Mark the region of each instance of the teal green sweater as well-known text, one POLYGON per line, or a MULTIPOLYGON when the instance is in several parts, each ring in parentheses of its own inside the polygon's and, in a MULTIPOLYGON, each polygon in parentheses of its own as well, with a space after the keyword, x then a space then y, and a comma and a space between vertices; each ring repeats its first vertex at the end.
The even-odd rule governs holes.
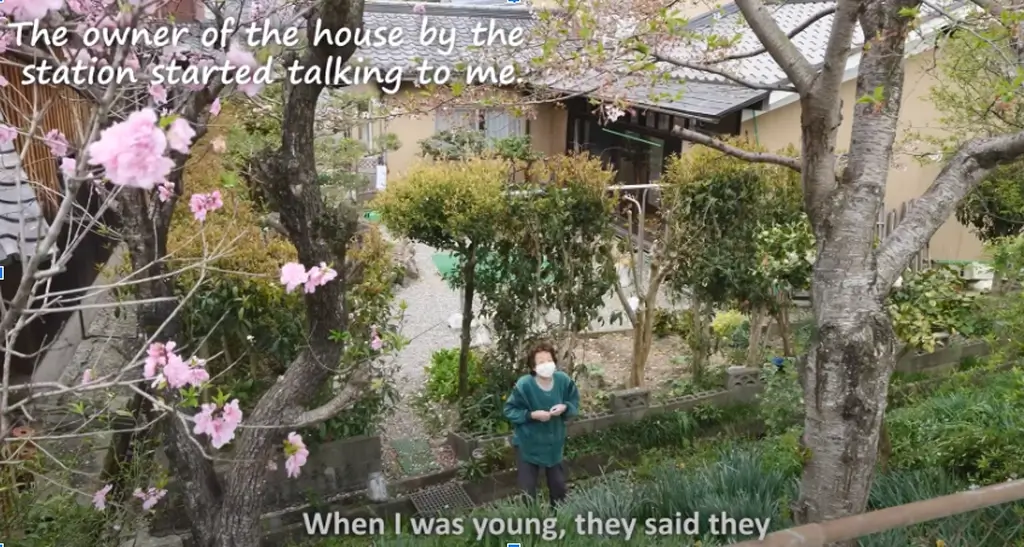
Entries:
POLYGON ((579 393, 573 380, 562 371, 555 371, 553 389, 546 391, 540 388, 533 376, 525 375, 518 380, 504 407, 504 416, 514 425, 513 445, 517 447, 523 461, 536 465, 547 467, 555 466, 562 461, 566 437, 566 420, 577 416, 579 411, 579 393), (558 404, 564 404, 567 408, 563 415, 552 417, 548 422, 538 422, 529 417, 531 413, 538 410, 548 410, 558 404))

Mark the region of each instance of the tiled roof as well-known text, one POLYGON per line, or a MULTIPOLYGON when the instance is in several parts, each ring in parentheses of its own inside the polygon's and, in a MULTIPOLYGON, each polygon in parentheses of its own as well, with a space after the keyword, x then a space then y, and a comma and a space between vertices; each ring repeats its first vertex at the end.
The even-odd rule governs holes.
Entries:
POLYGON ((47 224, 43 217, 33 189, 25 173, 21 167, 20 157, 12 143, 1 143, 0 148, 0 261, 6 262, 10 257, 19 256, 23 259, 32 256, 35 252, 37 240, 47 231, 47 224))
MULTIPOLYGON (((516 27, 529 28, 533 23, 533 17, 528 8, 515 6, 492 7, 445 4, 425 4, 425 15, 430 25, 447 29, 456 28, 456 43, 451 56, 444 56, 434 48, 425 48, 419 45, 419 36, 424 17, 413 12, 409 2, 367 2, 365 6, 364 25, 366 29, 401 27, 407 40, 398 48, 376 48, 356 53, 369 65, 385 69, 397 66, 404 67, 406 76, 415 76, 414 68, 424 59, 429 59, 431 64, 452 66, 459 62, 480 62, 485 60, 486 53, 472 44, 472 29, 481 23, 486 26, 493 19, 497 28, 503 28, 507 32, 516 27)), ((764 99, 767 93, 737 86, 683 81, 662 83, 652 87, 631 82, 624 77, 611 85, 602 87, 602 95, 622 97, 634 104, 649 106, 715 120, 721 116, 764 99)), ((544 84, 555 90, 573 93, 594 89, 591 82, 575 77, 570 81, 548 81, 544 84)))
MULTIPOLYGON (((723 37, 739 36, 738 42, 727 50, 719 49, 709 53, 705 44, 695 40, 690 44, 661 52, 686 60, 691 60, 696 64, 706 60, 763 49, 762 45, 746 23, 735 4, 729 4, 723 8, 691 20, 689 28, 699 34, 723 37)), ((767 85, 777 84, 786 80, 785 74, 767 52, 753 57, 713 65, 717 68, 750 82, 767 85)), ((789 0, 766 6, 784 32, 789 33, 816 15, 835 6, 835 1, 789 0)), ((792 42, 811 64, 817 66, 822 63, 833 23, 833 14, 821 18, 793 37, 792 42)), ((725 81, 720 76, 689 69, 675 69, 672 74, 683 79, 716 82, 725 81)), ((938 0, 936 4, 948 11, 966 4, 961 0, 938 0)), ((928 7, 921 7, 921 22, 938 17, 939 13, 928 7)), ((863 44, 863 36, 859 26, 855 30, 852 45, 855 49, 863 44)))
POLYGON ((516 6, 483 6, 429 3, 424 5, 426 12, 422 15, 412 12, 413 4, 406 2, 366 2, 364 13, 364 28, 368 30, 379 28, 403 28, 404 43, 396 47, 375 48, 357 51, 356 56, 363 57, 367 64, 385 69, 397 66, 404 67, 406 77, 415 77, 414 69, 427 59, 433 66, 443 65, 452 66, 461 62, 480 62, 489 53, 497 48, 474 47, 472 29, 481 24, 487 27, 493 19, 496 29, 503 29, 506 34, 518 26, 527 32, 534 19, 528 8, 516 6), (425 19, 429 26, 439 29, 455 29, 455 44, 450 55, 446 55, 437 47, 424 46, 420 44, 420 34, 425 19))
POLYGON ((570 81, 554 81, 546 83, 550 88, 570 94, 580 93, 600 99, 609 100, 621 99, 633 105, 685 115, 718 123, 721 117, 765 100, 768 96, 768 92, 739 86, 695 81, 670 81, 653 84, 636 79, 623 77, 609 85, 602 85, 598 92, 586 93, 596 88, 593 81, 578 78, 570 81))

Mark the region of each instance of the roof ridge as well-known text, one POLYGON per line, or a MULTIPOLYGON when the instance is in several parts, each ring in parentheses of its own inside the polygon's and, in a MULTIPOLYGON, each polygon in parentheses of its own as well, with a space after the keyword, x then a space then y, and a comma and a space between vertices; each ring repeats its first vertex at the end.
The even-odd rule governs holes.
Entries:
MULTIPOLYGON (((495 18, 512 18, 527 19, 532 18, 531 10, 526 6, 515 5, 499 6, 480 6, 460 4, 426 2, 422 4, 426 7, 425 16, 483 16, 495 18)), ((378 0, 365 1, 364 8, 366 12, 373 13, 411 14, 414 4, 406 1, 378 0)))

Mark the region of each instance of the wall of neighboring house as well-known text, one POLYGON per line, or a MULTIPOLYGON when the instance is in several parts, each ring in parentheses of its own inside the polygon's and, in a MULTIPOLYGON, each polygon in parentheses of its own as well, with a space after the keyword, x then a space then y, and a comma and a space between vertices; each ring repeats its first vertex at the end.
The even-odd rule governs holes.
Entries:
MULTIPOLYGON (((17 181, 32 187, 44 219, 51 221, 64 191, 57 160, 40 138, 50 129, 60 130, 68 139, 71 154, 81 144, 90 113, 89 105, 70 88, 50 86, 21 86, 17 68, 14 64, 0 63, 0 71, 10 83, 0 89, 0 119, 24 131, 30 126, 35 112, 42 113, 36 133, 31 140, 21 135, 15 142, 14 149, 1 162, 0 182, 17 181)), ((89 221, 80 211, 96 212, 99 200, 88 184, 78 191, 76 209, 71 221, 64 223, 56 244, 62 250, 66 250, 70 242, 78 241, 63 272, 52 278, 48 286, 40 288, 39 295, 48 288, 52 293, 88 287, 94 283, 101 268, 112 257, 113 243, 95 229, 83 235, 79 220, 89 221)), ((28 324, 16 340, 15 349, 24 356, 14 358, 14 372, 18 378, 34 377, 35 381, 52 381, 57 379, 67 363, 66 359, 51 359, 54 349, 68 346, 68 332, 88 325, 91 320, 82 311, 45 314, 28 324)), ((4 279, 0 282, 3 298, 8 301, 16 293, 21 277, 20 257, 7 257, 4 279)), ((102 221, 108 225, 116 227, 116 220, 108 213, 102 221)), ((28 209, 22 209, 21 215, 30 214, 28 209)), ((48 263, 43 262, 41 269, 49 268, 48 263)))
MULTIPOLYGON (((939 114, 928 97, 936 81, 934 73, 935 59, 934 53, 929 51, 908 59, 904 84, 904 94, 900 117, 900 126, 894 157, 894 165, 890 171, 887 187, 885 205, 887 210, 898 208, 901 204, 922 195, 939 171, 940 166, 933 163, 922 165, 907 152, 906 141, 910 133, 939 134, 939 114)), ((789 144, 800 145, 800 107, 797 101, 775 110, 759 113, 742 125, 741 134, 748 139, 776 149, 789 144)), ((978 260, 984 257, 982 244, 969 229, 951 217, 936 233, 931 242, 929 251, 932 259, 943 260, 978 260)), ((843 84, 841 96, 843 101, 843 123, 839 135, 838 150, 847 150, 850 142, 852 111, 855 102, 855 80, 843 84)))
MULTIPOLYGON (((394 134, 402 144, 399 150, 387 152, 387 161, 389 180, 400 175, 422 160, 419 142, 428 138, 452 124, 466 120, 465 109, 455 109, 455 112, 434 111, 421 114, 402 116, 389 120, 383 124, 383 131, 394 134)), ((545 104, 538 106, 528 118, 529 132, 533 146, 538 151, 549 155, 564 153, 565 149, 567 115, 565 110, 554 104, 545 104)), ((489 119, 499 124, 490 131, 502 135, 526 128, 526 119, 516 120, 496 113, 491 116, 485 116, 485 125, 489 119), (514 130, 510 128, 514 125, 520 129, 514 130)), ((401 90, 394 101, 398 102, 403 101, 399 94, 416 91, 401 90)), ((387 95, 382 100, 387 101, 387 95)))

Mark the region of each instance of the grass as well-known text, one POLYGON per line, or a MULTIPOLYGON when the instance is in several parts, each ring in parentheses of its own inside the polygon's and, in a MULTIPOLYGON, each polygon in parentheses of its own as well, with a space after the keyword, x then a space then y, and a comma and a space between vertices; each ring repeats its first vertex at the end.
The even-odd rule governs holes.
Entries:
MULTIPOLYGON (((747 538, 711 534, 708 516, 724 512, 735 518, 768 518, 770 531, 793 526, 790 504, 796 498, 802 462, 797 430, 758 440, 722 438, 648 450, 636 468, 577 483, 557 513, 516 501, 504 501, 474 510, 463 518, 485 519, 548 518, 565 536, 550 542, 539 536, 495 534, 477 538, 467 523, 467 533, 454 537, 419 537, 405 534, 373 539, 374 547, 441 547, 472 544, 499 547, 513 541, 529 546, 583 547, 624 544, 622 537, 606 538, 577 534, 575 516, 589 514, 598 519, 620 518, 637 519, 637 531, 628 544, 655 547, 662 545, 716 547, 747 538), (665 536, 644 534, 644 524, 648 520, 675 516, 701 514, 699 534, 665 536)), ((890 430, 900 436, 894 444, 894 469, 876 477, 869 500, 870 511, 966 490, 974 484, 976 469, 990 467, 992 481, 1010 471, 1012 462, 1024 460, 1024 440, 1017 431, 1024 427, 1015 416, 1024 415, 1021 374, 1014 371, 993 374, 983 386, 950 383, 889 415, 890 430), (971 453, 961 446, 979 448, 971 453)), ((865 547, 1024 547, 1024 502, 1017 502, 861 538, 859 544, 865 547)), ((366 538, 328 538, 305 546, 327 547, 371 545, 366 538)))

